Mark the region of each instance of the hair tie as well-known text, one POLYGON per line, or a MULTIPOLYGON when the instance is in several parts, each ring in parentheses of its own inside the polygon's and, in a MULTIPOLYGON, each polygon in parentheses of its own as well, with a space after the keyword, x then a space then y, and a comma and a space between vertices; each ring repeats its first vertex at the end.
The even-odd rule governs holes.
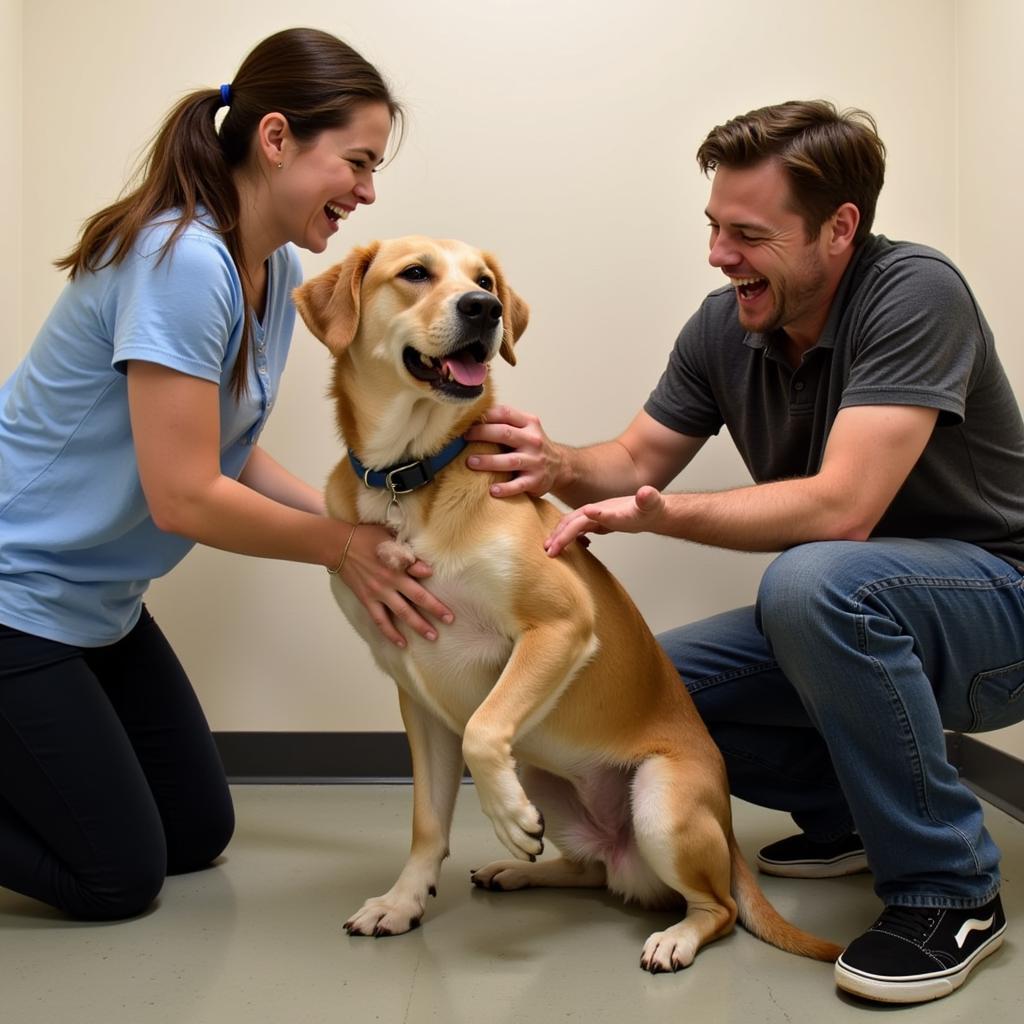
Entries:
POLYGON ((232 90, 230 84, 222 84, 220 88, 221 106, 229 106, 231 103, 231 98, 232 90))

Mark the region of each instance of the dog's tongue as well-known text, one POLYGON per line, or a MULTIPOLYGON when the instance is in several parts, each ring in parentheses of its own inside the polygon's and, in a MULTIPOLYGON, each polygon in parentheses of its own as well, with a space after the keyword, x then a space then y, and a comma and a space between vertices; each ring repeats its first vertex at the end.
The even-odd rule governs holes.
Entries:
POLYGON ((443 365, 457 382, 465 386, 478 386, 485 380, 487 372, 487 365, 476 360, 467 352, 460 352, 444 359, 443 365))

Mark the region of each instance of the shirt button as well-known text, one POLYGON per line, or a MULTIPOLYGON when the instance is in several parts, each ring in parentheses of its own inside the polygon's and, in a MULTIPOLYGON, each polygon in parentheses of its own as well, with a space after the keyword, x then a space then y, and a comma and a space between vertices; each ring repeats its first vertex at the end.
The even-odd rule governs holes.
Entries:
POLYGON ((796 381, 793 386, 793 391, 800 392, 804 390, 806 385, 803 381, 796 381))

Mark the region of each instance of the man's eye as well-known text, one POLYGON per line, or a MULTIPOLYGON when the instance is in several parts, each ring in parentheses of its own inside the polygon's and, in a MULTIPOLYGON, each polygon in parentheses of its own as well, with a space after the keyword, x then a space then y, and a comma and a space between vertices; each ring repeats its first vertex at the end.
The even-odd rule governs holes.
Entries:
POLYGON ((412 282, 419 282, 429 280, 429 273, 422 265, 411 265, 400 272, 397 276, 404 280, 412 282))
POLYGON ((350 159, 348 161, 353 168, 357 170, 364 170, 367 166, 366 161, 357 159, 350 159))
POLYGON ((489 291, 493 291, 494 287, 494 281, 489 275, 481 275, 476 282, 482 289, 489 291))

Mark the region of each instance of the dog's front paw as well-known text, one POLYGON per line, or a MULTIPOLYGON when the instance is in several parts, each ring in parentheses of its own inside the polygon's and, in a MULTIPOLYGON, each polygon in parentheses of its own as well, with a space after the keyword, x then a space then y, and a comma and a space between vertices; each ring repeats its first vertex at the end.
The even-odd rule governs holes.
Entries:
POLYGON ((673 973, 692 964, 699 946, 699 939, 684 923, 660 932, 653 933, 647 940, 642 950, 641 968, 653 974, 669 972, 673 973))
POLYGON ((395 570, 406 570, 416 561, 417 556, 410 546, 397 540, 388 540, 378 545, 377 550, 378 557, 385 565, 395 570))
POLYGON ((542 814, 526 797, 522 789, 518 787, 518 799, 503 800, 478 786, 478 792, 483 810, 491 820, 498 838, 509 851, 520 860, 534 861, 543 851, 544 820, 542 814))
POLYGON ((403 934, 419 926, 424 909, 422 901, 412 898, 403 898, 389 894, 368 899, 360 909, 343 924, 348 935, 357 935, 381 937, 403 934))

